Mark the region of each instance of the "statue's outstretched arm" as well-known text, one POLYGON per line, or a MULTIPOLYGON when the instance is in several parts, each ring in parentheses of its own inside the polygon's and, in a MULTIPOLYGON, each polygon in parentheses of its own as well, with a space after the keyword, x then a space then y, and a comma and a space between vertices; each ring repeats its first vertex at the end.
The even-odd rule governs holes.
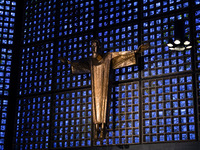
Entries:
POLYGON ((137 64, 136 63, 136 55, 138 55, 148 48, 149 48, 149 44, 143 44, 141 45, 140 45, 138 49, 135 51, 129 51, 115 52, 111 53, 112 57, 112 68, 115 69, 128 66, 133 65, 137 64))
POLYGON ((80 60, 72 62, 63 57, 59 57, 58 59, 63 63, 67 64, 66 65, 70 64, 71 65, 71 69, 73 74, 77 74, 90 73, 90 65, 89 60, 85 59, 80 60))
POLYGON ((140 53, 145 52, 143 51, 149 48, 149 44, 141 44, 135 52, 136 53, 140 53))
POLYGON ((71 61, 70 61, 64 57, 59 57, 58 59, 63 63, 71 64, 71 61))

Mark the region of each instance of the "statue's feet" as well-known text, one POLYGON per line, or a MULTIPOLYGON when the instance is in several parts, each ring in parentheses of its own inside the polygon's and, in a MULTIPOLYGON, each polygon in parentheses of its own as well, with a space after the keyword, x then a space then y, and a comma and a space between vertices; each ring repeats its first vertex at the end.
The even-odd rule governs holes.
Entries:
POLYGON ((97 130, 94 134, 94 139, 97 139, 97 130))
POLYGON ((103 131, 101 131, 100 135, 100 139, 103 139, 103 131))

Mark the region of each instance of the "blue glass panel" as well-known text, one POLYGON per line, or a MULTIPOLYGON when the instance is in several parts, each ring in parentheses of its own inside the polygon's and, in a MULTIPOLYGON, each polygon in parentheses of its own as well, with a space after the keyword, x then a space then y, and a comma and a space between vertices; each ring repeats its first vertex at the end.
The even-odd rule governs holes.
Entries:
POLYGON ((122 22, 127 21, 129 21, 133 19, 137 19, 138 18, 137 15, 138 10, 137 5, 138 7, 138 3, 136 0, 134 3, 130 2, 125 3, 122 1, 123 2, 117 1, 110 1, 110 7, 108 4, 107 2, 99 0, 99 12, 100 16, 99 17, 99 21, 98 25, 99 27, 106 26, 122 22), (107 7, 109 6, 109 9, 107 7), (109 14, 111 15, 108 15, 109 14))
POLYGON ((200 0, 195 0, 195 4, 198 5, 200 4, 200 0))
POLYGON ((39 41, 47 39, 52 38, 54 37, 55 25, 55 13, 56 15, 55 4, 56 0, 51 0, 47 3, 48 2, 27 1, 26 2, 25 7, 25 11, 24 30, 24 39, 23 44, 39 41), (35 7, 32 6, 34 5, 35 7))

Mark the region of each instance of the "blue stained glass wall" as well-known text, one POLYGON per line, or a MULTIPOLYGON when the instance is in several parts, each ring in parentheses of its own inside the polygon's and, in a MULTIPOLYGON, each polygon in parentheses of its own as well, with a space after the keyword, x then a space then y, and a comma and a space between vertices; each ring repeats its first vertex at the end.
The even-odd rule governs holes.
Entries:
POLYGON ((185 8, 187 8, 189 5, 189 0, 165 0, 161 1, 151 0, 143 0, 143 6, 142 4, 143 10, 143 17, 155 16, 153 15, 155 15, 168 13, 172 11, 179 10, 185 8))
POLYGON ((52 148, 80 147, 91 146, 92 130, 92 105, 91 90, 89 89, 85 89, 83 90, 74 90, 70 92, 58 93, 55 95, 56 97, 54 101, 54 105, 55 105, 54 109, 53 134, 53 139, 52 148))
POLYGON ((16 1, 14 0, 1 0, 0 3, 0 43, 3 44, 13 44, 14 30, 15 17, 16 7, 16 1))
POLYGON ((200 4, 200 0, 195 0, 195 4, 198 5, 200 4))
POLYGON ((14 38, 14 33, 16 14, 16 0, 1 0, 0 3, 0 46, 1 44, 0 51, 0 97, 1 95, 0 102, 0 149, 5 149, 5 145, 6 141, 5 141, 7 134, 6 129, 7 131, 8 113, 8 106, 10 99, 9 101, 10 92, 9 94, 10 86, 11 69, 12 61, 12 54, 13 50, 16 50, 13 48, 14 38))
POLYGON ((196 38, 195 36, 196 44, 197 42, 195 49, 196 47, 196 69, 199 69, 200 67, 200 10, 197 10, 195 13, 195 24, 196 38))
POLYGON ((3 150, 4 148, 5 139, 6 131, 7 115, 8 105, 8 100, 4 99, 1 98, 0 101, 0 119, 1 121, 0 128, 1 126, 0 131, 0 149, 1 149, 3 150))
POLYGON ((142 84, 143 88, 142 92, 143 116, 143 143, 160 142, 173 141, 192 140, 196 140, 195 129, 194 103, 193 94, 193 86, 192 79, 193 81, 191 74, 186 76, 174 76, 167 78, 163 78, 152 80, 143 81, 142 84))
MULTIPOLYGON (((200 10, 196 10, 198 11, 195 11, 195 35, 196 33, 195 40, 196 44, 195 51, 196 49, 195 54, 195 58, 196 62, 195 65, 196 63, 195 67, 197 71, 198 70, 200 69, 200 10)), ((200 90, 200 85, 199 80, 200 82, 200 75, 198 74, 196 74, 197 88, 197 100, 198 106, 197 104, 198 119, 197 118, 198 122, 198 126, 200 130, 200 92, 199 88, 200 90)), ((200 135, 200 132, 198 132, 199 134, 197 135, 200 135)))
MULTIPOLYGON (((198 125, 199 130, 200 128, 200 74, 198 74, 196 75, 197 87, 197 113, 198 113, 197 115, 198 119, 197 117, 198 125)), ((200 136, 200 132, 198 132, 198 136, 200 136)))
POLYGON ((17 108, 16 129, 15 149, 23 150, 38 149, 48 149, 49 147, 49 142, 50 138, 49 135, 51 131, 50 128, 50 119, 51 99, 52 101, 51 96, 47 95, 43 96, 41 96, 25 98, 25 97, 18 100, 17 108))
POLYGON ((185 28, 187 37, 190 30, 189 28, 188 13, 184 13, 176 16, 165 17, 148 21, 143 22, 142 40, 145 42, 149 41, 150 47, 150 48, 144 51, 143 57, 144 61, 144 70, 142 70, 142 74, 143 78, 169 74, 181 72, 186 72, 191 71, 192 67, 191 62, 191 49, 186 50, 177 52, 178 51, 170 51, 167 45, 168 41, 168 39, 174 35, 174 26, 169 22, 173 22, 176 20, 184 19, 186 28, 185 28))
POLYGON ((24 28, 24 37, 23 44, 32 43, 32 42, 41 41, 51 38, 53 38, 55 35, 55 23, 56 7, 55 2, 56 4, 56 0, 40 1, 41 0, 36 1, 32 0, 30 1, 26 1, 25 5, 25 9, 24 28))
POLYGON ((94 0, 70 0, 68 1, 62 0, 60 1, 59 22, 59 36, 73 34, 78 32, 78 33, 86 31, 90 31, 90 30, 94 29, 94 0))
POLYGON ((112 86, 111 97, 109 101, 108 116, 107 131, 105 139, 101 140, 98 140, 93 144, 98 146, 103 145, 111 145, 132 144, 138 144, 141 142, 140 139, 140 122, 139 117, 140 119, 139 109, 140 105, 139 96, 139 82, 128 82, 124 84, 119 84, 116 86, 112 86))
MULTIPOLYGON (((86 0, 71 0, 67 1, 63 0, 58 1, 54 0, 25 0, 25 6, 23 32, 23 44, 21 48, 20 63, 20 77, 19 81, 16 123, 15 145, 15 149, 25 150, 34 149, 58 149, 108 146, 115 145, 119 146, 123 145, 188 141, 197 141, 199 137, 197 134, 200 127, 200 119, 196 118, 195 112, 198 112, 198 117, 200 111, 199 98, 199 72, 200 60, 199 51, 200 45, 199 24, 199 0, 192 1, 186 0, 165 0, 161 1, 149 0, 138 1, 124 0, 109 1, 105 0, 92 1, 86 0), (140 58, 135 65, 113 70, 112 74, 111 95, 109 95, 109 106, 105 137, 101 140, 95 140, 93 135, 94 131, 94 127, 92 123, 92 107, 91 74, 72 74, 71 68, 70 64, 62 63, 58 57, 64 57, 71 61, 77 61, 82 59, 86 59, 92 56, 91 43, 92 39, 99 39, 103 53, 113 52, 137 50, 140 44, 149 43, 150 47, 142 53, 140 58), (196 43, 192 41, 193 47, 184 51, 170 51, 167 45, 169 37, 174 37, 174 21, 184 19, 185 25, 186 36, 191 40, 195 39, 196 43), (196 75, 197 84, 195 81, 194 75, 196 75)), ((2 48, 2 56, 0 75, 0 94, 4 95, 8 94, 9 83, 10 63, 12 49, 7 48, 2 48)), ((2 110, 3 115, 7 107, 7 100, 2 98, 4 107, 2 110)), ((0 139, 3 142, 4 131, 2 127, 0 139)), ((1 124, 4 126, 6 116, 1 124)))
MULTIPOLYGON (((124 27, 113 28, 109 30, 105 30, 101 31, 98 33, 98 37, 101 43, 104 53, 111 52, 127 51, 136 50, 138 49, 138 24, 130 24, 132 25, 122 26, 124 27)), ((115 69, 114 71, 115 77, 115 81, 120 81, 130 79, 139 78, 138 66, 136 65, 134 66, 130 66, 125 68, 115 69)))
POLYGON ((8 96, 9 94, 10 79, 11 69, 12 52, 12 49, 6 48, 1 48, 1 53, 0 51, 1 56, 0 67, 0 95, 8 96))
POLYGON ((50 42, 36 46, 32 46, 23 48, 21 58, 21 63, 20 78, 19 91, 19 95, 23 95, 27 94, 38 93, 44 92, 51 91, 52 78, 53 52, 54 43, 50 42))
POLYGON ((105 0, 99 0, 99 2, 98 25, 99 27, 103 27, 111 25, 119 24, 120 23, 134 20, 138 19, 138 0, 134 0, 134 2, 129 0, 118 0, 114 1, 114 0, 109 1, 105 0))
MULTIPOLYGON (((69 60, 72 61, 76 61, 82 59, 86 59, 90 57, 92 53, 90 44, 93 37, 93 34, 83 34, 82 36, 72 37, 68 39, 58 41, 58 48, 57 53, 58 57, 64 57, 69 60)), ((87 86, 91 84, 90 78, 90 74, 82 74, 76 75, 78 74, 72 74, 71 70, 71 66, 70 64, 66 65, 66 63, 62 64, 60 60, 58 60, 57 67, 56 88, 57 90, 62 89, 72 88, 77 87, 82 87, 87 86)))

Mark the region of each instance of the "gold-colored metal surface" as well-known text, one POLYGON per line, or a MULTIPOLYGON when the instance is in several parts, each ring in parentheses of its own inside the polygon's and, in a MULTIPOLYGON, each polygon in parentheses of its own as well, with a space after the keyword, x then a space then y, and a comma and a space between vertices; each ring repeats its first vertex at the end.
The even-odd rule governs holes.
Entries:
POLYGON ((101 134, 100 135, 100 139, 101 137, 102 139, 103 135, 104 126, 106 122, 107 107, 108 99, 108 91, 109 77, 109 73, 111 68, 114 69, 128 66, 136 64, 135 52, 139 52, 144 51, 144 49, 148 48, 148 46, 141 45, 137 51, 133 51, 113 52, 108 52, 108 53, 104 55, 100 55, 97 50, 98 50, 98 43, 94 43, 97 41, 93 41, 92 45, 93 53, 93 57, 89 59, 85 60, 81 60, 77 62, 70 62, 73 75, 75 72, 76 74, 85 73, 91 73, 92 94, 93 114, 93 124, 94 122, 96 128, 95 135, 94 137, 97 138, 97 133, 100 129, 101 134))

